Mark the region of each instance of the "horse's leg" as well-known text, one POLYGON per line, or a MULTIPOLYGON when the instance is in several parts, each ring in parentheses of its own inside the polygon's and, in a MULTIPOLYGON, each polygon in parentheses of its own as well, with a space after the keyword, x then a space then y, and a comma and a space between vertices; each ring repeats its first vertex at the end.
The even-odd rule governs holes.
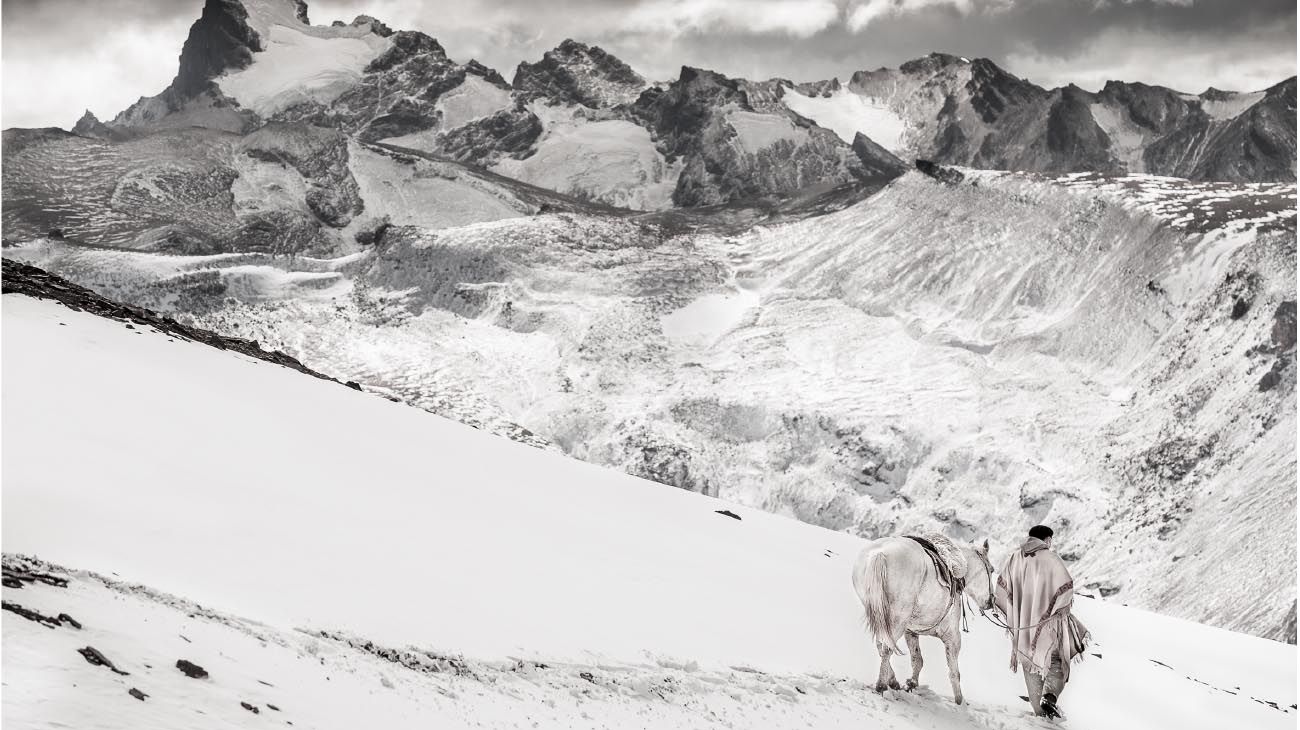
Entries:
POLYGON ((878 646, 881 656, 881 663, 878 678, 875 687, 876 692, 883 692, 887 689, 900 689, 891 662, 891 658, 893 654, 893 649, 882 644, 878 646))
POLYGON ((912 673, 911 677, 904 686, 907 691, 911 691, 915 689, 919 686, 919 678, 924 662, 919 643, 919 637, 916 633, 907 632, 905 635, 909 652, 911 659, 912 673))
POLYGON ((958 656, 960 651, 961 641, 960 631, 951 631, 940 636, 945 645, 946 656, 955 703, 963 704, 963 697, 960 686, 960 673, 958 665, 958 656))

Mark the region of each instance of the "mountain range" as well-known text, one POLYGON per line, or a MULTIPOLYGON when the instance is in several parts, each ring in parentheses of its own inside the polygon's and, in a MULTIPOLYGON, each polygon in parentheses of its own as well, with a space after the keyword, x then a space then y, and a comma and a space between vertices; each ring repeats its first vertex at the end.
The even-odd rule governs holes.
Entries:
POLYGON ((602 49, 568 39, 534 63, 521 63, 510 80, 474 61, 454 62, 435 39, 419 31, 395 31, 369 15, 327 26, 310 26, 306 5, 298 0, 209 0, 185 40, 176 77, 160 95, 144 98, 105 123, 88 112, 72 129, 73 134, 118 142, 191 126, 245 135, 271 123, 312 125, 367 143, 383 142, 449 158, 582 199, 640 209, 710 205, 790 193, 811 186, 887 180, 900 174, 913 157, 980 168, 1043 172, 1149 173, 1205 181, 1266 182, 1296 179, 1295 77, 1261 91, 1184 93, 1157 86, 1111 80, 1096 94, 1073 86, 1046 90, 989 62, 937 53, 888 69, 854 72, 847 82, 750 81, 686 66, 675 80, 654 83, 602 49))

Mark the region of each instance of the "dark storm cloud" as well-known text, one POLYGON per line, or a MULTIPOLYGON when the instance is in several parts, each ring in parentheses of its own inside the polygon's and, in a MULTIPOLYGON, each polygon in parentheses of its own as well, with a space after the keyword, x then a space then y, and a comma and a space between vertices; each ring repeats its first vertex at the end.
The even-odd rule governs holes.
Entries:
MULTIPOLYGON (((1093 89, 1109 78, 1145 81, 1197 92, 1207 87, 1260 89, 1295 73, 1296 4, 1278 0, 736 0, 461 0, 452 3, 411 0, 321 0, 309 3, 313 22, 324 23, 368 13, 396 28, 419 29, 437 37, 456 59, 476 58, 511 77, 518 62, 535 59, 567 37, 601 45, 652 79, 673 78, 684 64, 755 78, 821 79, 897 63, 936 50, 989 59, 1046 87, 1072 82, 1093 89)), ((201 0, 10 0, 4 3, 4 125, 69 125, 87 105, 102 116, 111 116, 142 94, 155 94, 170 80, 186 29, 201 11, 201 0)))

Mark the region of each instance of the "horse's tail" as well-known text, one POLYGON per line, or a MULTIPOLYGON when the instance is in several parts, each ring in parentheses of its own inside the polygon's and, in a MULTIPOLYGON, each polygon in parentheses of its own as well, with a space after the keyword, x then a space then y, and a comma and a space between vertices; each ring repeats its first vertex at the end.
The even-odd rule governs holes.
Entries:
POLYGON ((884 554, 876 554, 870 558, 867 568, 863 597, 868 627, 875 638, 877 647, 882 655, 888 652, 902 654, 896 643, 896 627, 892 617, 893 597, 889 590, 887 562, 884 554))

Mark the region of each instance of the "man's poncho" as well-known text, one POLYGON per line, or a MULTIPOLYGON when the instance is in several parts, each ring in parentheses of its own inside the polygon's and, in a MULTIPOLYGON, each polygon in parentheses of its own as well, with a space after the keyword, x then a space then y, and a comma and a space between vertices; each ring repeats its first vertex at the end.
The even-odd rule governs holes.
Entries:
POLYGON ((999 574, 995 595, 995 604, 1004 616, 1011 631, 1013 646, 1010 668, 1015 672, 1019 661, 1032 673, 1045 676, 1051 667, 1053 653, 1059 653, 1062 670, 1067 680, 1071 660, 1081 655, 1087 645, 1088 632, 1070 613, 1073 597, 1073 581, 1062 560, 1037 538, 1029 538, 1025 544, 1011 555, 999 574))

